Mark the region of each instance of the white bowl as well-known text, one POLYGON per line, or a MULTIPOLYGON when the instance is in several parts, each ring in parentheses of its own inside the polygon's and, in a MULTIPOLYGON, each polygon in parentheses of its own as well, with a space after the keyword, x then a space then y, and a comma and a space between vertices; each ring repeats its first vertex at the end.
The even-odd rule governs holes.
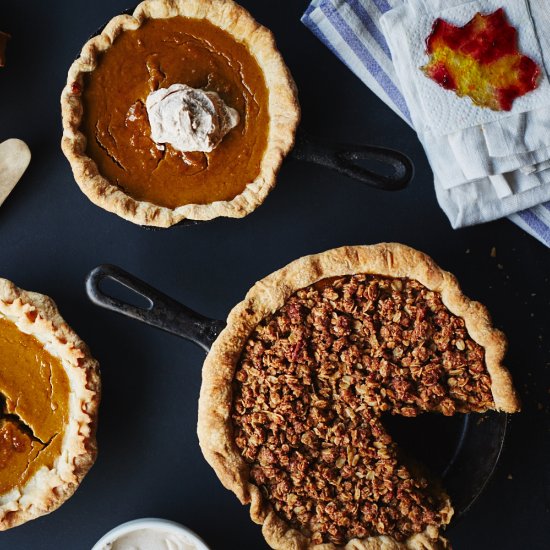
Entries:
POLYGON ((192 531, 186 527, 173 521, 155 518, 143 518, 124 523, 114 528, 105 535, 93 546, 92 550, 103 550, 106 544, 115 542, 120 537, 131 532, 144 529, 158 530, 179 535, 189 540, 189 542, 194 544, 197 550, 209 550, 208 546, 192 531))

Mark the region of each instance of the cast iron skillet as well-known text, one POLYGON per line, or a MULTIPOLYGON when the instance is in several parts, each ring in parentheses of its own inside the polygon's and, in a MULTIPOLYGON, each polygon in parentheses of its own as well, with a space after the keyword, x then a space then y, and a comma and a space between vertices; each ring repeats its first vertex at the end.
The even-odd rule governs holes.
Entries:
MULTIPOLYGON (((415 419, 388 416, 384 418, 385 424, 403 450, 428 467, 432 473, 441 478, 445 489, 451 498, 455 512, 455 521, 467 512, 482 492, 494 472, 502 450, 506 434, 508 418, 506 414, 490 412, 485 414, 461 415, 445 418, 441 415, 422 415, 415 419)), ((101 265, 90 272, 86 280, 86 290, 89 298, 94 304, 161 329, 192 342, 208 353, 212 344, 226 325, 224 321, 211 319, 196 312, 159 291, 118 267, 111 265, 101 265), (105 279, 110 279, 145 299, 150 305, 146 308, 141 308, 105 293, 100 286, 105 279)))
MULTIPOLYGON (((401 191, 410 183, 414 176, 414 165, 408 156, 396 150, 368 145, 346 144, 338 144, 321 141, 308 135, 299 128, 295 137, 295 146, 286 156, 296 159, 325 167, 376 189, 387 191, 401 191), (383 170, 376 165, 384 165, 388 170, 383 170), (367 164, 370 168, 359 163, 367 164)), ((185 219, 173 226, 194 225, 204 222, 200 220, 185 219)), ((100 27, 90 38, 97 36, 104 30, 106 24, 100 27)), ((131 16, 137 5, 122 12, 131 16)), ((158 228, 143 226, 154 230, 158 228)))

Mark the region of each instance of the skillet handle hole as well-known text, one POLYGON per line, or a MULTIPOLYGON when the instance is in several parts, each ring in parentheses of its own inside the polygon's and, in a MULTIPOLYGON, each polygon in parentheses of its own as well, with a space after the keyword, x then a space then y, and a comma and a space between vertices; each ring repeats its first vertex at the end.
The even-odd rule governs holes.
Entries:
POLYGON ((379 158, 375 158, 370 155, 365 155, 350 153, 351 154, 342 155, 342 158, 350 168, 355 168, 359 171, 366 173, 376 174, 385 178, 390 178, 399 177, 398 170, 395 165, 385 160, 379 158))
POLYGON ((105 276, 99 283, 99 290, 106 296, 128 305, 135 307, 144 311, 150 311, 154 308, 154 302, 150 299, 127 286, 122 282, 109 276, 105 276))

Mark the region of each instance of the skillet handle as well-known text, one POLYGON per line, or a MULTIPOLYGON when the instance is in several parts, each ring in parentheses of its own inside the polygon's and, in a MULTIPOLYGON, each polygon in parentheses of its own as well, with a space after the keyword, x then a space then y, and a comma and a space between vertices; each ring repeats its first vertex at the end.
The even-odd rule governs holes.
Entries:
POLYGON ((207 352, 225 325, 224 321, 214 320, 201 315, 152 287, 129 273, 114 265, 105 264, 97 267, 90 272, 86 279, 86 289, 88 297, 94 304, 150 325, 193 342, 207 352), (101 288, 101 283, 107 278, 125 287, 145 299, 150 305, 145 308, 135 306, 106 294, 101 288))
POLYGON ((303 133, 298 133, 295 146, 291 154, 296 159, 320 165, 328 168, 375 188, 388 191, 398 191, 404 189, 410 182, 414 175, 414 166, 411 160, 405 155, 395 150, 367 145, 330 144, 319 141, 303 133), (379 174, 361 166, 357 162, 363 160, 376 161, 393 167, 393 172, 390 176, 379 174))

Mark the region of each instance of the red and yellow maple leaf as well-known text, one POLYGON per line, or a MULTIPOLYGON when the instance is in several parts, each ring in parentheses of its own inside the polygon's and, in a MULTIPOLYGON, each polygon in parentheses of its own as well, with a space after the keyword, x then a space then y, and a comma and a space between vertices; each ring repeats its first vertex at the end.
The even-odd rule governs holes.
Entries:
POLYGON ((478 13, 463 27, 456 26, 440 18, 434 22, 431 34, 426 40, 427 52, 430 56, 429 63, 422 68, 423 72, 445 89, 452 90, 460 97, 469 96, 476 105, 498 111, 511 111, 514 100, 537 88, 541 71, 536 62, 519 51, 517 32, 509 23, 503 8, 487 15, 478 13))

